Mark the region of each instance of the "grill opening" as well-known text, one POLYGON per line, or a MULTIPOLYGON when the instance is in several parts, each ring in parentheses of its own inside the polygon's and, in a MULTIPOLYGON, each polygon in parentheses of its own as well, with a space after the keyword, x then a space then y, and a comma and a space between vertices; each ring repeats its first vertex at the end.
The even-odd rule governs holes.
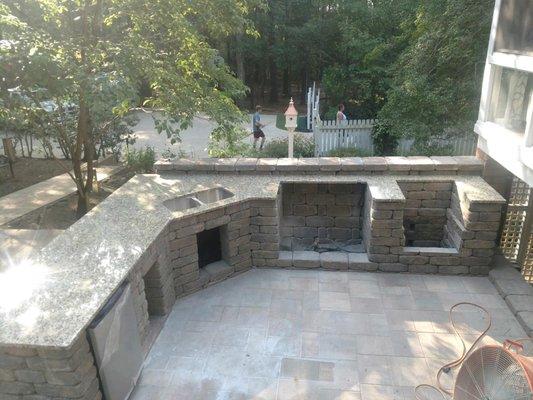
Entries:
POLYGON ((197 234, 198 259, 199 267, 202 268, 209 264, 222 260, 222 250, 220 234, 220 227, 216 227, 216 228, 205 230, 197 234))

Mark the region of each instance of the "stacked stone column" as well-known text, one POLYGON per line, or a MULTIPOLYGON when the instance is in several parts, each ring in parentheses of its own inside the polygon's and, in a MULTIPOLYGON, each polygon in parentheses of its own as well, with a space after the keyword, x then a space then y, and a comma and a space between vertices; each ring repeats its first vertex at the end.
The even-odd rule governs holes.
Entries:
POLYGON ((461 254, 461 260, 462 264, 468 266, 470 274, 487 274, 490 269, 490 263, 494 254, 497 243, 496 240, 500 223, 501 204, 467 203, 468 211, 463 214, 465 221, 465 228, 470 231, 474 238, 464 239, 461 250, 468 249, 472 251, 472 255, 461 254))
POLYGON ((277 266, 277 261, 279 254, 279 242, 280 238, 278 224, 278 209, 276 199, 271 200, 255 200, 250 202, 251 217, 250 221, 251 237, 251 253, 253 266, 262 267, 277 266))
POLYGON ((170 261, 170 254, 168 238, 169 234, 168 228, 165 228, 143 254, 136 264, 128 278, 130 285, 141 340, 144 342, 147 335, 147 331, 150 315, 166 315, 171 309, 175 300, 174 288, 172 282, 172 269, 170 261))
POLYGON ((0 348, 0 400, 15 400, 68 399, 98 400, 102 398, 100 391, 93 357, 87 340, 83 334, 69 349, 59 349, 55 350, 27 348, 0 348))
POLYGON ((223 232, 222 245, 223 258, 234 268, 235 273, 239 273, 247 270, 251 268, 252 264, 251 247, 251 211, 250 202, 247 201, 231 205, 226 207, 225 212, 231 218, 226 228, 223 232))
POLYGON ((250 239, 250 206, 248 202, 240 202, 198 215, 173 221, 170 226, 170 243, 169 241, 171 263, 173 267, 174 288, 177 297, 194 292, 219 280, 245 270, 251 268, 250 239), (198 258, 197 234, 205 230, 208 230, 219 227, 222 253, 222 257, 229 267, 221 270, 212 271, 199 268, 198 258))
POLYGON ((370 190, 366 190, 365 203, 363 211, 363 238, 369 261, 374 262, 380 271, 395 272, 402 272, 407 270, 407 267, 399 262, 399 256, 404 245, 403 221, 403 215, 404 201, 378 201, 372 198, 370 190))

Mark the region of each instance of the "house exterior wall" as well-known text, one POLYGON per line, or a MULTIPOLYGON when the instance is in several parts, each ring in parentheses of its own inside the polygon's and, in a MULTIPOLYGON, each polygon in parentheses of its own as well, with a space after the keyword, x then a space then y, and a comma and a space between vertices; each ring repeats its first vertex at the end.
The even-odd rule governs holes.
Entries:
POLYGON ((516 38, 506 37, 515 34, 516 30, 510 29, 510 25, 520 25, 524 17, 521 13, 516 0, 496 0, 486 60, 478 119, 474 129, 478 136, 478 149, 501 165, 517 177, 533 187, 533 54, 528 46, 522 46, 518 49, 508 49, 502 48, 501 43, 524 43, 516 38), (515 122, 519 113, 519 124, 515 122))

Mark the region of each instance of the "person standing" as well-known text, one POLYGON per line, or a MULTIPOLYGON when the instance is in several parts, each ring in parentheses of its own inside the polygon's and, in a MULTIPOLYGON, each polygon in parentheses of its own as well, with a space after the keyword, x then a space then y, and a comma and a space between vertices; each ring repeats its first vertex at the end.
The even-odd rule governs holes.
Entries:
POLYGON ((265 140, 265 135, 262 129, 265 125, 261 123, 261 116, 260 114, 263 108, 259 105, 257 105, 255 114, 253 116, 253 130, 254 140, 253 147, 255 151, 256 147, 256 146, 259 139, 261 139, 260 147, 259 150, 261 151, 263 148, 265 140))
POLYGON ((345 126, 347 125, 347 117, 344 113, 345 108, 344 104, 340 103, 338 107, 338 111, 336 117, 336 122, 338 126, 342 126, 342 139, 341 139, 343 148, 344 147, 346 147, 347 136, 346 131, 344 127, 345 126))
POLYGON ((338 111, 336 117, 337 124, 345 123, 344 122, 348 120, 347 119, 346 115, 344 113, 345 108, 344 104, 340 103, 338 107, 338 111))

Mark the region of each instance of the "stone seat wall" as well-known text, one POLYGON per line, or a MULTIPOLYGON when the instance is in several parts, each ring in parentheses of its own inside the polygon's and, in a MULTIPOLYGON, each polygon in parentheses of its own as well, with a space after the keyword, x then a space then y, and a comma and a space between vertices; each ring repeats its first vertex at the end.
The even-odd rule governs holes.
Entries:
POLYGON ((161 174, 172 172, 191 174, 199 173, 226 174, 239 174, 246 175, 253 174, 270 175, 297 174, 314 174, 318 173, 332 175, 350 175, 356 173, 379 175, 393 174, 398 175, 481 175, 484 166, 483 162, 474 157, 466 156, 434 156, 430 157, 420 156, 412 156, 410 157, 348 157, 344 158, 334 157, 306 158, 226 158, 218 159, 208 158, 191 160, 187 159, 161 160, 155 164, 156 171, 161 174))

